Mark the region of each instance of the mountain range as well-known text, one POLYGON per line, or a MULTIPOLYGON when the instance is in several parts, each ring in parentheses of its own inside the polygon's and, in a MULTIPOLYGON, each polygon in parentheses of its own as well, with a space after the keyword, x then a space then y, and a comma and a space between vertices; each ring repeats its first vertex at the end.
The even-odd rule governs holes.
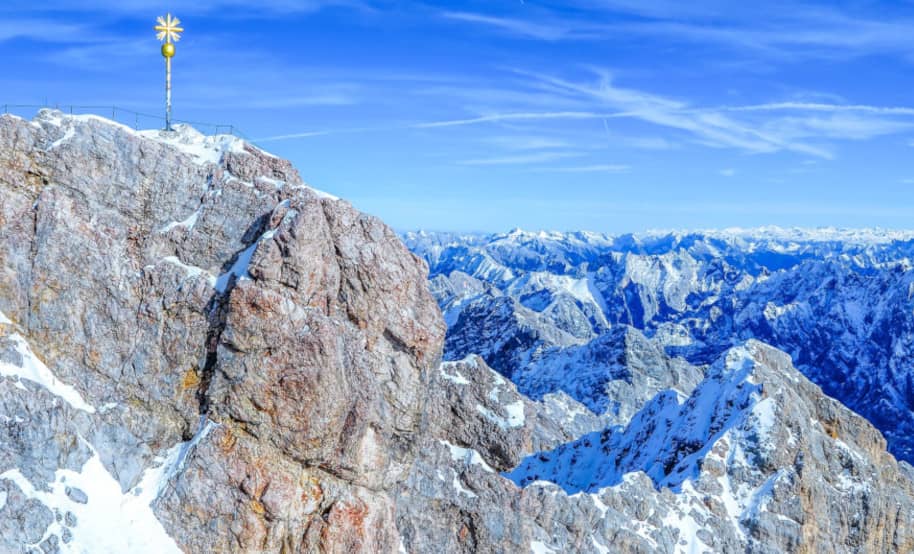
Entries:
MULTIPOLYGON (((447 233, 409 233, 403 236, 408 246, 430 264, 433 290, 449 325, 444 357, 456 360, 471 352, 480 353, 496 370, 517 381, 521 390, 535 398, 561 389, 597 413, 618 413, 616 394, 606 388, 624 369, 611 352, 631 328, 656 341, 665 352, 693 364, 706 365, 730 348, 752 338, 788 352, 799 370, 828 394, 871 421, 887 438, 890 451, 904 461, 914 459, 914 233, 873 230, 806 230, 764 229, 612 236, 589 233, 534 233, 517 230, 499 235, 459 235, 447 233)), ((673 378, 677 372, 664 369, 662 378, 673 378)))

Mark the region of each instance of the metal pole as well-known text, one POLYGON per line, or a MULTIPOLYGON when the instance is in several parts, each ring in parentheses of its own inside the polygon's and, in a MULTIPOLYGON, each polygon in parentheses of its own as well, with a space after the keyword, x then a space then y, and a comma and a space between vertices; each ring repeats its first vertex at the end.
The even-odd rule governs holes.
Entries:
POLYGON ((171 57, 166 57, 166 120, 165 131, 172 131, 171 120, 172 103, 171 98, 171 57))

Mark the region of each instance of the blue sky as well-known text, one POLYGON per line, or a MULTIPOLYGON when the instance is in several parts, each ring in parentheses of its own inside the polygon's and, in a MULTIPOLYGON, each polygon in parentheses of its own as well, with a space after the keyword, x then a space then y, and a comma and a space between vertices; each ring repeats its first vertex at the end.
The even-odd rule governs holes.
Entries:
POLYGON ((623 232, 656 229, 769 225, 911 228, 914 214, 914 2, 700 2, 629 0, 418 2, 354 0, 203 0, 188 2, 140 0, 6 1, 0 26, 0 38, 7 53, 0 103, 114 104, 156 114, 162 111, 163 64, 151 25, 168 9, 181 18, 187 29, 175 57, 174 96, 176 118, 234 124, 265 149, 292 160, 308 183, 343 197, 399 229, 503 231, 514 228, 623 232))

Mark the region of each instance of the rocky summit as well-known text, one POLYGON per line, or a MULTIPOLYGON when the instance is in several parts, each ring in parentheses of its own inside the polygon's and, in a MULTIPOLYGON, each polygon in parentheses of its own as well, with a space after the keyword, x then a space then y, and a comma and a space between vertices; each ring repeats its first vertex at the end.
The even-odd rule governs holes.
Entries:
POLYGON ((186 127, 174 133, 138 132, 97 119, 43 112, 32 122, 6 116, 1 121, 0 310, 3 314, 0 453, 2 498, 0 551, 223 552, 396 551, 400 545, 394 498, 416 455, 428 371, 439 359, 445 326, 426 284, 427 269, 383 223, 305 185, 290 164, 230 137, 205 137, 186 127))
POLYGON ((817 262, 816 251, 803 250, 803 275, 826 284, 776 301, 761 293, 788 287, 775 258, 739 258, 745 274, 728 269, 736 258, 698 246, 650 263, 608 253, 590 236, 577 253, 505 243, 490 249, 477 239, 407 236, 413 255, 390 228, 341 200, 305 185, 292 165, 234 137, 202 135, 185 126, 173 132, 137 131, 100 118, 41 111, 34 120, 0 117, 0 552, 264 552, 467 553, 560 552, 914 552, 914 469, 889 453, 880 428, 904 454, 905 438, 879 417, 901 413, 902 395, 859 416, 852 411, 868 383, 890 383, 903 395, 902 353, 869 356, 866 363, 883 368, 876 377, 853 365, 855 381, 826 384, 879 328, 903 340, 911 313, 902 314, 907 273, 870 248, 844 253, 883 272, 865 283, 849 276, 827 287, 836 262, 817 262), (842 314, 851 319, 849 284, 868 291, 889 289, 877 318, 862 314, 853 334, 838 337, 835 326, 810 327, 797 318, 804 314, 842 314), (840 351, 828 354, 827 344, 839 338, 840 351))

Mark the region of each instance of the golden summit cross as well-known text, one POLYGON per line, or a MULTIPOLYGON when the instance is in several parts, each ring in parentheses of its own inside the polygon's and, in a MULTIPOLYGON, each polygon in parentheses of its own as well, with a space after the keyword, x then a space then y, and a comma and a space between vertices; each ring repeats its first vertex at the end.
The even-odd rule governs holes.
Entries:
POLYGON ((166 118, 165 131, 171 131, 171 61, 175 54, 175 43, 179 41, 184 30, 180 25, 182 21, 168 13, 166 16, 157 18, 157 25, 153 28, 157 33, 157 39, 164 42, 161 48, 161 52, 166 62, 166 118))

